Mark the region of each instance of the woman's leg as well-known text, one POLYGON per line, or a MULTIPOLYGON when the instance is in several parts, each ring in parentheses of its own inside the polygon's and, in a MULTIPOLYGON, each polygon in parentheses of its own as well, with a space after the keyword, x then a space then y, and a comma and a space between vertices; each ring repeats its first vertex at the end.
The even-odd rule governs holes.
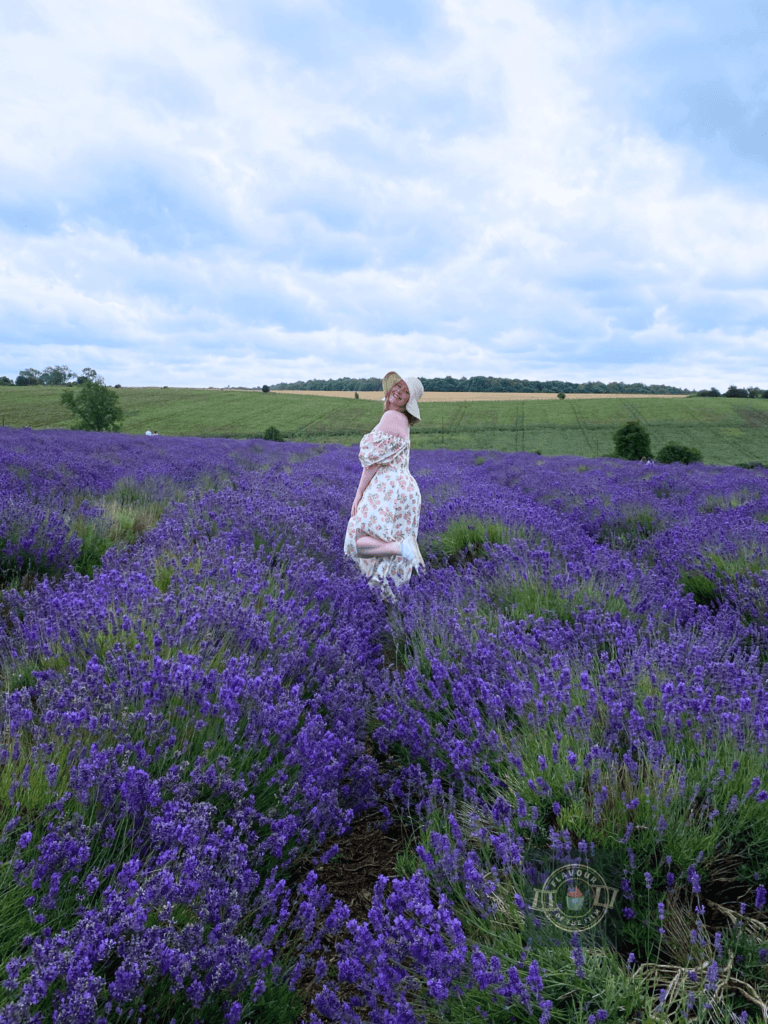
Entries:
POLYGON ((401 541, 395 541, 387 542, 375 537, 363 535, 357 537, 356 542, 357 556, 364 558, 368 558, 401 554, 401 541))

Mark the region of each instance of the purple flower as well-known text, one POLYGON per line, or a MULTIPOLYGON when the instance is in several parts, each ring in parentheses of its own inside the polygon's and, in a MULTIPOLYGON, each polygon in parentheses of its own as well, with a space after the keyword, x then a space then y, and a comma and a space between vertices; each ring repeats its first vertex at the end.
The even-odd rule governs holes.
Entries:
POLYGON ((573 932, 570 942, 571 946, 571 957, 574 963, 576 976, 583 979, 585 975, 584 966, 584 958, 578 932, 573 932))
POLYGON ((540 994, 543 989, 544 985, 537 960, 532 960, 529 966, 526 981, 526 986, 533 997, 535 998, 540 994))
POLYGON ((24 850, 29 844, 32 840, 33 834, 30 830, 22 834, 17 841, 16 848, 20 851, 24 850))
POLYGON ((707 970, 705 988, 709 991, 715 990, 719 974, 719 966, 716 960, 713 960, 710 964, 707 970))

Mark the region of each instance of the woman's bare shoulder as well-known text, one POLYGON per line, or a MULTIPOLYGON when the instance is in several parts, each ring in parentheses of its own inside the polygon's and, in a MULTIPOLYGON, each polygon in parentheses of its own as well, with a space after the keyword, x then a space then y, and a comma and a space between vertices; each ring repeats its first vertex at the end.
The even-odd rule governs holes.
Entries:
POLYGON ((407 439, 409 436, 409 423, 405 414, 396 410, 387 410, 383 414, 378 426, 380 430, 407 439))

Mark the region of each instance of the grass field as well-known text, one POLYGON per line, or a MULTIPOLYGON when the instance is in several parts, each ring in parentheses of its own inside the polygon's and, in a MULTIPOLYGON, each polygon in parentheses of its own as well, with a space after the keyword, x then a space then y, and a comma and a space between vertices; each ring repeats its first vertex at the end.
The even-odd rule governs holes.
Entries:
MULTIPOLYGON (((537 451, 544 455, 570 454, 586 457, 607 456, 613 449, 612 433, 629 420, 638 419, 650 432, 654 451, 672 440, 700 449, 705 462, 727 464, 755 461, 768 462, 768 401, 761 399, 686 398, 672 401, 667 397, 601 396, 599 400, 563 401, 450 401, 425 404, 422 422, 411 431, 413 449, 491 449, 501 451, 537 451)), ((319 396, 228 390, 122 388, 120 394, 124 412, 123 431, 143 434, 148 428, 163 435, 259 437, 269 425, 278 428, 288 440, 353 444, 378 421, 379 409, 373 402, 319 396)), ((72 420, 60 401, 60 387, 14 388, 0 388, 0 423, 8 427, 67 428, 72 420)))

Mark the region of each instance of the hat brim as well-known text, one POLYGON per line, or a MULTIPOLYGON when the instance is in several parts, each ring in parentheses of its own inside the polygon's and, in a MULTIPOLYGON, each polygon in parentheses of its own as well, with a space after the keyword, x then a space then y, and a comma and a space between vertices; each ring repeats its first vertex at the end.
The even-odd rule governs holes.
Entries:
POLYGON ((404 380, 409 389, 410 397, 406 407, 406 411, 419 420, 421 419, 418 403, 418 399, 423 395, 424 391, 423 385, 419 379, 415 377, 406 377, 404 380))

